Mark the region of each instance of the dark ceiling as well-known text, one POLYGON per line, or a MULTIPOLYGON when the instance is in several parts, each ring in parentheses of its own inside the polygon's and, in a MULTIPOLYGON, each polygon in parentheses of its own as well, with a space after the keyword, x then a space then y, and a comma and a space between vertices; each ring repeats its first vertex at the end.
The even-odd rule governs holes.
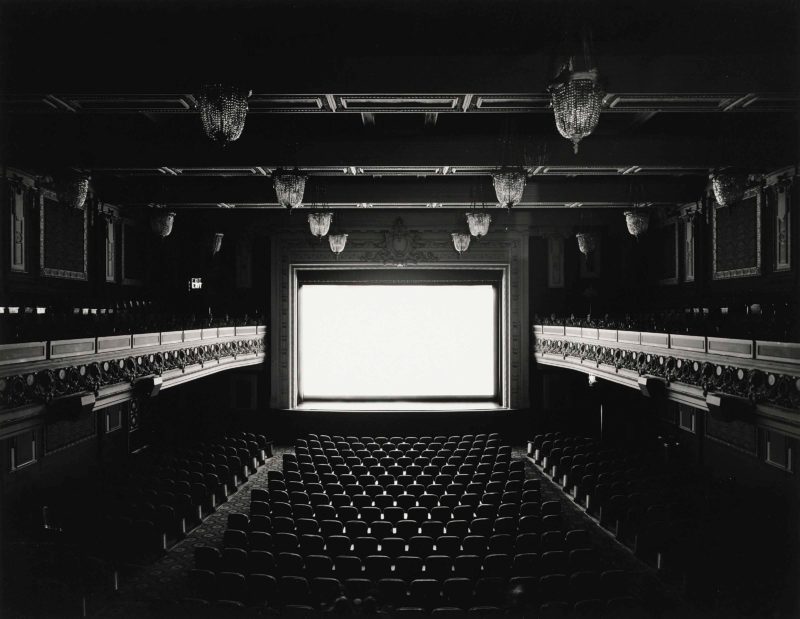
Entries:
POLYGON ((104 201, 135 205, 159 202, 189 206, 275 204, 270 175, 279 166, 297 166, 311 174, 308 197, 337 205, 460 205, 493 199, 489 174, 508 159, 526 167, 530 177, 522 206, 623 206, 634 192, 654 204, 697 200, 712 168, 737 164, 760 173, 796 163, 798 151, 798 3, 781 0, 665 2, 532 0, 402 1, 104 1, 6 0, 0 4, 0 77, 2 81, 3 159, 7 165, 47 174, 67 166, 92 170, 95 189, 104 201), (589 24, 607 96, 597 131, 582 142, 579 155, 556 133, 546 88, 564 33, 581 20, 589 24), (223 149, 209 142, 202 133, 194 96, 203 82, 235 81, 253 90, 243 138, 223 149))

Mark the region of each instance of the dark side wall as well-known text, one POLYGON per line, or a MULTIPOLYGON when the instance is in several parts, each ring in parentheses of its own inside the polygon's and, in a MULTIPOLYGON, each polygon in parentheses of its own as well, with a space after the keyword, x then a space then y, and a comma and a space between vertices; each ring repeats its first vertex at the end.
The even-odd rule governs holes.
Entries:
POLYGON ((233 209, 185 209, 177 211, 172 232, 167 238, 161 238, 152 231, 150 224, 151 208, 105 205, 101 195, 90 194, 83 211, 70 212, 70 217, 85 213, 86 224, 85 245, 83 231, 76 228, 59 229, 45 223, 46 239, 42 242, 42 222, 39 192, 32 174, 4 169, 6 176, 0 190, 0 238, 11 239, 11 203, 21 194, 24 214, 24 270, 12 269, 10 251, 0 252, 0 306, 46 307, 46 314, 24 324, 20 335, 19 325, 5 314, 0 314, 0 343, 17 339, 52 339, 84 336, 83 329, 92 330, 92 317, 82 319, 73 315, 73 308, 126 311, 148 302, 147 313, 135 316, 140 323, 159 317, 166 325, 148 324, 150 330, 191 327, 186 321, 193 316, 201 325, 211 317, 215 320, 266 318, 268 311, 269 247, 266 223, 258 211, 237 211, 233 209), (63 277, 42 270, 42 253, 46 247, 47 267, 56 270, 85 257, 86 275, 63 277), (212 255, 212 243, 215 233, 224 233, 220 252, 212 255), (202 278, 203 288, 192 292, 188 284, 190 276, 202 278), (111 272, 107 272, 107 260, 113 261, 111 272))

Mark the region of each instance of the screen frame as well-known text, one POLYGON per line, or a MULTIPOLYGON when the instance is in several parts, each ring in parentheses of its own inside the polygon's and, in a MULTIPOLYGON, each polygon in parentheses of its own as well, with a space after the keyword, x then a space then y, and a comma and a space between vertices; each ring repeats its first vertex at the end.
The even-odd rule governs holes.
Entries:
POLYGON ((510 265, 494 263, 444 263, 433 266, 406 266, 401 269, 393 265, 313 264, 290 264, 289 326, 291 354, 289 372, 290 410, 302 410, 303 403, 346 402, 374 402, 378 411, 382 402, 396 401, 394 398, 348 398, 348 400, 302 399, 299 372, 299 289, 305 283, 329 284, 350 283, 367 285, 371 283, 384 284, 393 281, 399 285, 456 285, 468 283, 492 284, 496 291, 495 329, 496 333, 496 383, 495 396, 491 398, 400 398, 404 401, 430 402, 433 409, 437 403, 445 403, 449 406, 463 404, 464 410, 474 410, 476 405, 485 405, 497 410, 508 410, 510 398, 510 339, 509 335, 510 315, 510 296, 509 287, 510 265), (371 281, 369 272, 380 273, 379 281, 371 281))

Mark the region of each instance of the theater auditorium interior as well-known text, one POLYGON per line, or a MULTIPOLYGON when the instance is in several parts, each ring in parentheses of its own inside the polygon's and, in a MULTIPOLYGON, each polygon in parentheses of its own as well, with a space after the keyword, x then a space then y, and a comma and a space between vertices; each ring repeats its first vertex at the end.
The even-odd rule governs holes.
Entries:
POLYGON ((794 0, 596 0, 106 0, 2 0, 0 10, 0 609, 1 617, 208 618, 247 617, 715 619, 800 617, 800 320, 798 184, 798 3, 794 0))

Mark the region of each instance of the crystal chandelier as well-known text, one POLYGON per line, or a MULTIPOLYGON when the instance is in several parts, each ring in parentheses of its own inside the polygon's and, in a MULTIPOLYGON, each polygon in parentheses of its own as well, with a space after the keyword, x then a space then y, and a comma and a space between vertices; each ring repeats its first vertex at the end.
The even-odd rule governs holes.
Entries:
POLYGON ((638 239, 641 235, 647 232, 649 224, 649 215, 647 211, 637 210, 632 211, 626 211, 624 214, 628 231, 632 235, 638 239))
POLYGON ((151 216, 150 222, 152 230, 161 237, 164 238, 170 235, 172 231, 176 213, 170 211, 166 211, 158 207, 151 216))
POLYGON ((332 252, 336 255, 337 261, 340 254, 344 250, 347 240, 348 234, 333 234, 328 236, 330 248, 332 252))
POLYGON ((471 237, 470 234, 464 233, 452 233, 451 235, 454 247, 457 252, 461 255, 466 252, 470 244, 471 237))
POLYGON ((550 85, 548 89, 551 95, 551 102, 554 112, 557 129, 562 136, 572 141, 574 152, 578 153, 579 143, 583 138, 591 134, 598 124, 604 94, 598 83, 597 69, 580 72, 576 72, 570 69, 564 78, 550 85))
POLYGON ((60 202, 72 208, 78 209, 82 209, 88 194, 89 184, 89 176, 78 173, 70 174, 56 181, 56 186, 58 198, 60 202))
POLYGON ((198 101, 203 127, 207 136, 212 140, 224 145, 237 140, 242 134, 248 109, 247 97, 249 93, 239 88, 222 84, 207 84, 202 87, 198 97, 198 101))
POLYGON ((305 187, 307 177, 297 170, 291 171, 285 171, 278 169, 274 175, 274 186, 277 198, 279 203, 286 208, 290 209, 298 207, 302 205, 303 198, 305 187))
POLYGON ((720 206, 728 206, 736 202, 741 199, 747 187, 748 181, 748 174, 734 171, 723 172, 715 173, 710 176, 714 195, 717 202, 720 206))
POLYGON ((476 212, 472 211, 466 213, 466 218, 471 235, 477 238, 485 236, 488 233, 490 225, 492 219, 490 214, 483 212, 476 212))
POLYGON ((222 243, 224 237, 224 233, 215 233, 212 243, 212 255, 216 255, 221 249, 222 243))
POLYGON ((493 174, 493 183, 497 199, 501 206, 509 209, 521 201, 526 182, 526 176, 524 171, 520 170, 512 170, 508 171, 503 171, 493 174))
POLYGON ((333 215, 332 212, 323 211, 323 212, 308 213, 308 222, 312 235, 319 238, 326 236, 329 231, 333 215))
POLYGON ((586 256, 596 250, 598 242, 598 237, 596 233, 590 232, 580 233, 575 234, 578 244, 579 251, 586 256))

